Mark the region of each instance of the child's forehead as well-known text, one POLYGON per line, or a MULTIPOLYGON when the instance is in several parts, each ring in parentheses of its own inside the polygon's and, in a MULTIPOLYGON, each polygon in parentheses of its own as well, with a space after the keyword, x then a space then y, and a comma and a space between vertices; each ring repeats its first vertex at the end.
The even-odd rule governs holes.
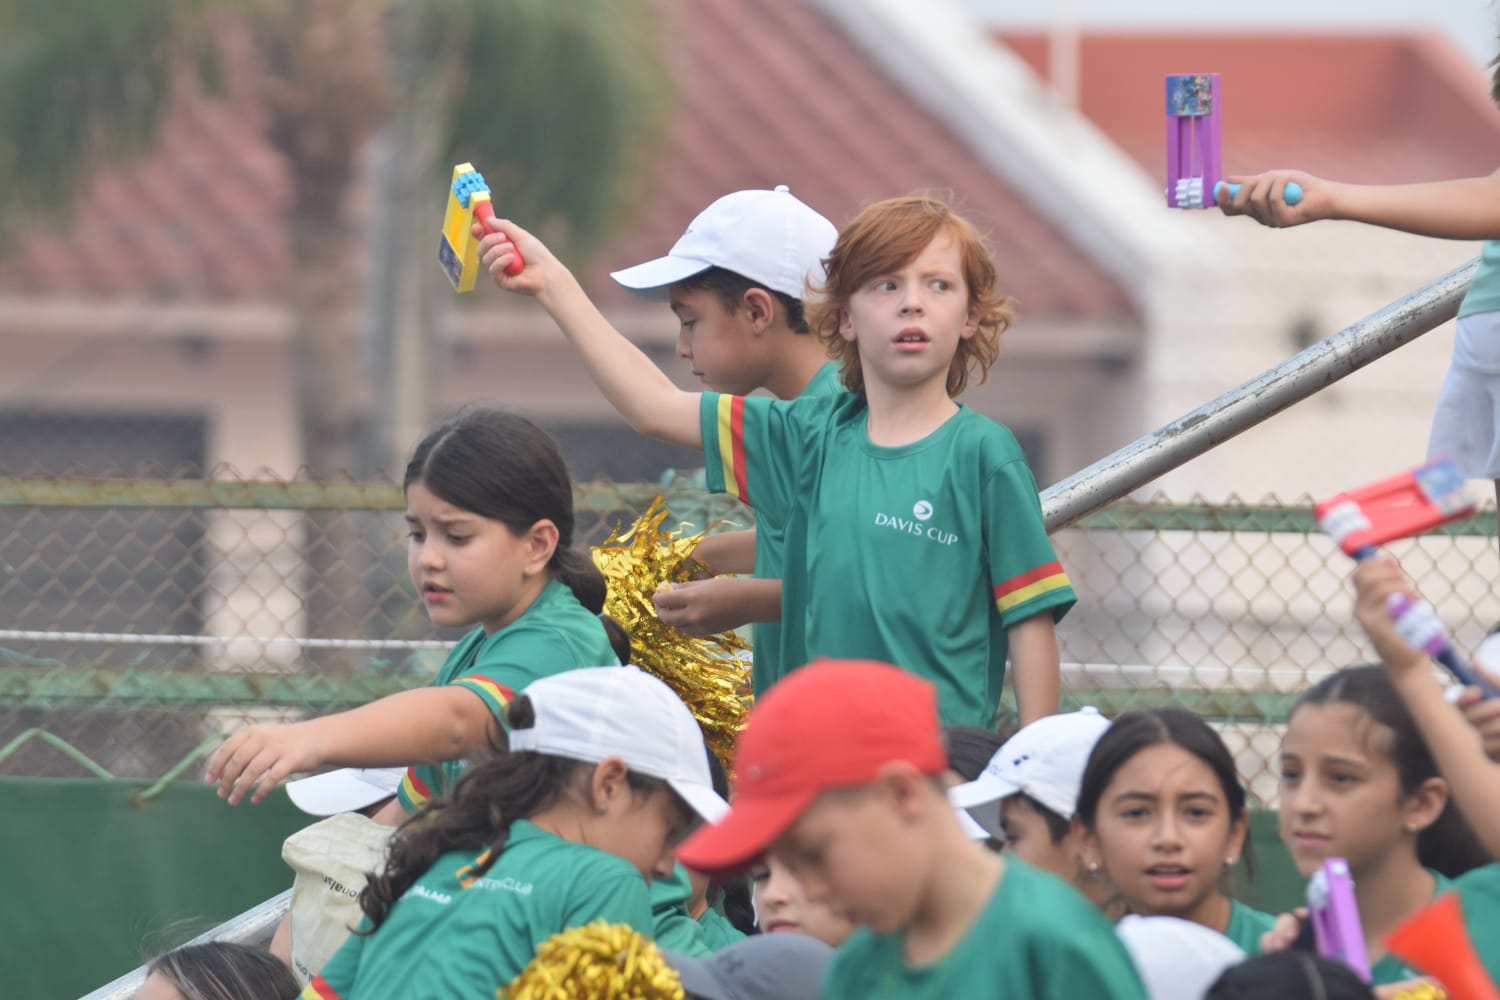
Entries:
POLYGON ((1363 706, 1347 702, 1301 704, 1291 715, 1282 749, 1288 751, 1356 758, 1389 756, 1396 736, 1387 726, 1380 723, 1363 706))
POLYGON ((950 227, 939 228, 926 242, 899 246, 871 244, 866 253, 857 248, 850 254, 851 269, 860 274, 862 281, 877 275, 893 274, 915 267, 925 270, 941 270, 961 276, 965 269, 964 246, 950 227))
POLYGON ((1117 788, 1124 785, 1166 791, 1180 791, 1184 785, 1202 785, 1218 792, 1218 780, 1211 766, 1198 755, 1173 741, 1150 744, 1138 751, 1120 766, 1110 784, 1117 788))

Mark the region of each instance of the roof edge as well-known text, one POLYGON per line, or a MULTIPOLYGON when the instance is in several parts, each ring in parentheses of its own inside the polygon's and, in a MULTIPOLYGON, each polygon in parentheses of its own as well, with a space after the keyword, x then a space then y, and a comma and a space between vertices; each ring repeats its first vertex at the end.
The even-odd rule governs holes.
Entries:
POLYGON ((1188 253, 1200 260, 1217 256, 1218 244, 1167 208, 1161 190, 1139 165, 1074 108, 1064 107, 1023 61, 999 43, 983 20, 949 0, 808 0, 832 18, 884 72, 973 149, 982 162, 1029 200, 1034 209, 1054 223, 1062 234, 1120 284, 1127 297, 1141 305, 1150 299, 1149 287, 1163 260, 1180 260, 1188 253))

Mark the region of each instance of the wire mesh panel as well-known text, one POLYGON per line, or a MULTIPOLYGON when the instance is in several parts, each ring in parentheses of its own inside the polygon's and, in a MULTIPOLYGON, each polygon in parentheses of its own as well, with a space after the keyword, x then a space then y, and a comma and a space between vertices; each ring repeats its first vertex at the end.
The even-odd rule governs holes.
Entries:
MULTIPOLYGON (((1079 604, 1058 627, 1067 700, 1096 704, 1107 712, 1164 703, 1178 703, 1212 720, 1236 756, 1253 797, 1265 805, 1275 804, 1276 755, 1285 718, 1301 691, 1339 668, 1375 661, 1373 650, 1353 619, 1352 562, 1315 525, 1310 506, 1202 502, 1177 506, 1164 501, 1142 505, 1118 503, 1054 538, 1079 594, 1079 604)), ((1398 542, 1387 547, 1442 616, 1458 649, 1471 651, 1500 620, 1500 600, 1489 586, 1498 574, 1494 511, 1487 511, 1430 535, 1398 542)))
MULTIPOLYGON (((112 480, 14 479, 0 483, 0 774, 66 777, 92 765, 118 776, 158 778, 209 738, 253 720, 324 713, 430 681, 455 635, 428 624, 407 574, 401 491, 391 483, 286 483, 231 480, 112 480)), ((1258 801, 1273 805, 1279 727, 1299 691, 1336 668, 1370 661, 1373 654, 1353 622, 1348 560, 1315 527, 1307 505, 1190 502, 1117 503, 1054 537, 1080 600, 1058 629, 1067 704, 1095 704, 1108 713, 1156 704, 1179 703, 1219 725, 1258 801)), ((1500 618, 1493 511, 1390 548, 1443 616, 1459 649, 1471 651, 1500 618)), ((577 544, 595 544, 645 510, 662 485, 595 481, 576 487, 577 544)), ((689 475, 664 487, 672 518, 690 529, 751 524, 749 512, 728 498, 708 496, 689 475)))

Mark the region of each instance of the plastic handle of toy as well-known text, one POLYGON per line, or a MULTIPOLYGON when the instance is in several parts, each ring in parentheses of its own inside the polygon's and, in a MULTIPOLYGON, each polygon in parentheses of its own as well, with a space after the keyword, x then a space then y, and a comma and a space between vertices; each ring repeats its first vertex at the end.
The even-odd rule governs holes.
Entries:
MULTIPOLYGON (((492 205, 487 201, 480 201, 474 207, 474 218, 480 222, 488 232, 496 232, 494 225, 494 213, 492 205)), ((510 276, 517 276, 524 268, 525 262, 518 248, 511 242, 512 261, 505 269, 505 273, 510 276)))
MULTIPOLYGON (((1287 182, 1283 192, 1283 199, 1285 204, 1289 206, 1295 206, 1302 200, 1303 192, 1299 184, 1295 182, 1287 182)), ((1236 197, 1241 185, 1220 180, 1215 186, 1214 191, 1214 198, 1217 202, 1221 189, 1227 188, 1230 198, 1236 197)))
POLYGON ((1443 666, 1461 684, 1478 688, 1486 700, 1500 695, 1500 689, 1470 667, 1453 649, 1442 632, 1441 623, 1429 605, 1401 593, 1390 597, 1388 607, 1397 624, 1397 630, 1406 641, 1425 652, 1443 666))

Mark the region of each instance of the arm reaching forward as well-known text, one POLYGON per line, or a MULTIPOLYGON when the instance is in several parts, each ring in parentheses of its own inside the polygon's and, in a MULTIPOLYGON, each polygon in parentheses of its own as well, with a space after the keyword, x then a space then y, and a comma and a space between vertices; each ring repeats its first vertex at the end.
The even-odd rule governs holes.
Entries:
MULTIPOLYGON (((572 273, 534 236, 507 220, 494 220, 493 230, 480 241, 481 261, 501 289, 534 296, 567 336, 605 397, 638 432, 697 450, 703 446, 698 412, 701 394, 682 391, 639 349, 613 327, 588 298, 572 273), (513 261, 518 248, 526 264, 518 274, 511 276, 504 271, 513 261)), ((478 224, 474 234, 482 235, 478 224)))
POLYGON ((1266 226, 1287 227, 1322 219, 1343 219, 1431 237, 1465 240, 1500 239, 1500 171, 1487 176, 1407 185, 1358 185, 1330 181, 1298 171, 1278 170, 1251 176, 1225 178, 1242 186, 1231 199, 1227 188, 1220 191, 1216 201, 1225 215, 1249 215, 1266 226), (1297 182, 1305 194, 1295 206, 1286 205, 1282 192, 1287 182, 1297 182))

